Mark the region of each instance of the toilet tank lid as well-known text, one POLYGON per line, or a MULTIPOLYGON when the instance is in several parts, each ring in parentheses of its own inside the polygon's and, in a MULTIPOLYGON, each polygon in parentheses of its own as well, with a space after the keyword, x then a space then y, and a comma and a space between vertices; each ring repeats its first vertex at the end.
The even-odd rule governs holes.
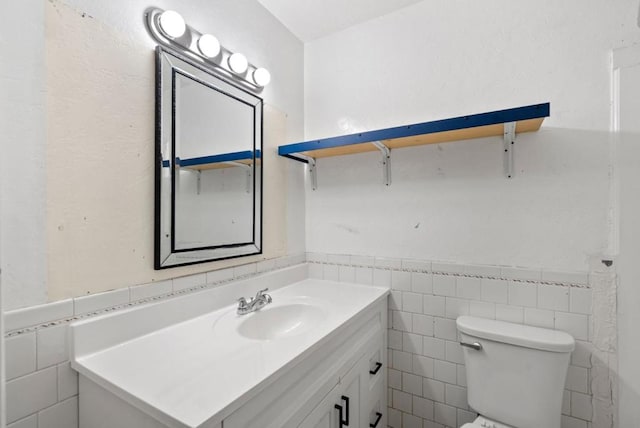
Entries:
POLYGON ((514 345, 553 352, 569 352, 573 351, 575 344, 574 338, 566 332, 512 323, 468 316, 459 316, 456 321, 457 327, 459 331, 471 336, 514 345))

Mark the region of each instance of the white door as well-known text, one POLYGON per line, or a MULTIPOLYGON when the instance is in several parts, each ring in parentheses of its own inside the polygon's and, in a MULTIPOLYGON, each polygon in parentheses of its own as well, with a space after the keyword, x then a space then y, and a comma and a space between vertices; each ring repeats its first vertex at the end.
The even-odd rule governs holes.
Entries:
POLYGON ((619 209, 619 257, 617 262, 618 284, 618 335, 619 381, 619 427, 640 427, 640 366, 638 362, 640 354, 640 47, 614 51, 614 130, 618 131, 617 150, 617 165, 619 209))

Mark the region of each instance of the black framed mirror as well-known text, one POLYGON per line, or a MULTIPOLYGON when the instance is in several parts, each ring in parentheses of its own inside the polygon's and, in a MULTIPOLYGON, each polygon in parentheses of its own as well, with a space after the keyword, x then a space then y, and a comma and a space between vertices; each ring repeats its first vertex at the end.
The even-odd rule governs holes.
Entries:
POLYGON ((215 75, 205 67, 177 53, 158 46, 156 53, 156 132, 155 189, 155 269, 177 266, 258 254, 262 253, 262 161, 263 105, 262 99, 215 75))

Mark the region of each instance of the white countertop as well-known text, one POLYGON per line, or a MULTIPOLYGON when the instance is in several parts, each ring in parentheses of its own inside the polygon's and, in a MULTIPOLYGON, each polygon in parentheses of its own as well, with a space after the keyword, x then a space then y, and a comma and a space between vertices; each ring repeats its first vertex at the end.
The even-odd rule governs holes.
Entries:
POLYGON ((176 427, 201 427, 219 421, 242 404, 247 393, 260 387, 278 376, 277 372, 295 360, 354 316, 384 298, 389 290, 385 288, 308 279, 270 292, 274 302, 261 310, 265 311, 286 304, 311 302, 324 310, 324 319, 299 335, 271 340, 256 340, 246 338, 236 332, 237 324, 256 314, 237 316, 235 304, 109 347, 87 355, 75 355, 72 364, 75 369, 103 387, 168 425, 176 427))

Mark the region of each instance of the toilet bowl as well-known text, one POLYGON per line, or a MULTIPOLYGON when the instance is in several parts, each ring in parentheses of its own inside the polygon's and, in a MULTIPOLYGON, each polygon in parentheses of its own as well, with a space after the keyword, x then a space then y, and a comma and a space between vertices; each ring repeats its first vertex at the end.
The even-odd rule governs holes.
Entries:
POLYGON ((560 331, 468 316, 461 316, 456 321, 461 340, 467 378, 467 396, 469 406, 481 415, 473 422, 462 426, 467 428, 560 428, 563 391, 571 353, 575 346, 575 341, 569 334, 560 331))

